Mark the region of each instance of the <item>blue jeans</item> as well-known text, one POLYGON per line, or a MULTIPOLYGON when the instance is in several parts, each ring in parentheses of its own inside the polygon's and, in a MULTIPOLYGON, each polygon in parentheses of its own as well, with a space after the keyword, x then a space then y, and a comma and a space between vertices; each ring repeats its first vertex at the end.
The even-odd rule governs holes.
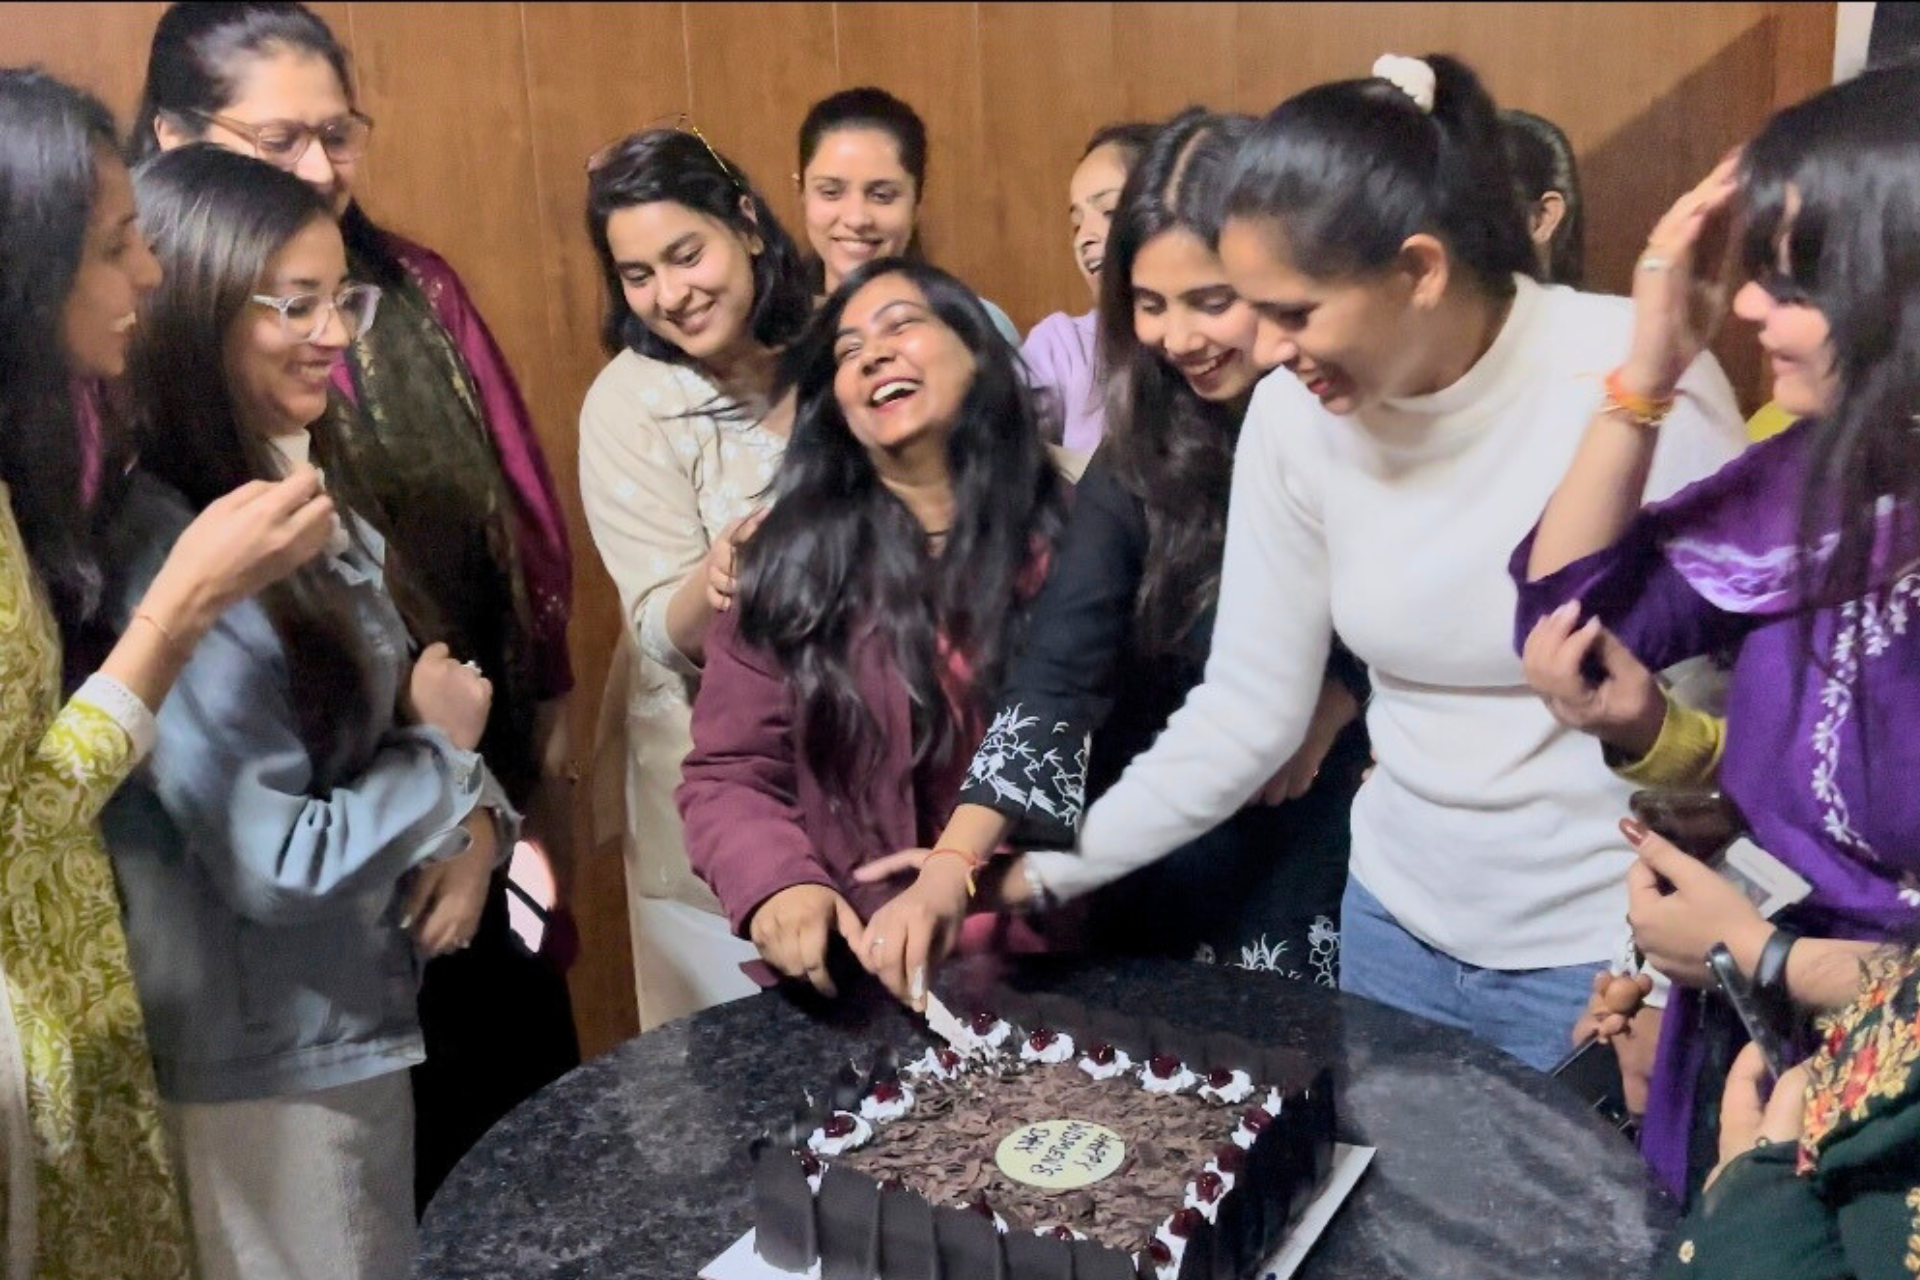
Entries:
POLYGON ((1551 1068, 1571 1050, 1570 1030, 1590 999, 1593 974, 1606 966, 1600 963, 1528 970, 1491 970, 1462 962, 1425 944, 1402 928, 1382 904, 1354 878, 1349 878, 1343 901, 1340 989, 1468 1032, 1541 1071, 1551 1068))

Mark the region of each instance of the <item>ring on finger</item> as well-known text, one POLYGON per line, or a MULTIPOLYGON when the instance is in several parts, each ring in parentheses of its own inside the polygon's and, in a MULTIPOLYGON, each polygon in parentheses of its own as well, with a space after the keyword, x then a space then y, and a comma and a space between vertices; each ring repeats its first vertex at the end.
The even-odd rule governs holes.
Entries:
POLYGON ((869 954, 877 954, 884 946, 886 939, 882 936, 876 936, 869 944, 869 954))
POLYGON ((1653 253, 1649 253, 1642 256, 1637 264, 1637 270, 1652 273, 1658 273, 1667 271, 1671 264, 1667 258, 1653 253))

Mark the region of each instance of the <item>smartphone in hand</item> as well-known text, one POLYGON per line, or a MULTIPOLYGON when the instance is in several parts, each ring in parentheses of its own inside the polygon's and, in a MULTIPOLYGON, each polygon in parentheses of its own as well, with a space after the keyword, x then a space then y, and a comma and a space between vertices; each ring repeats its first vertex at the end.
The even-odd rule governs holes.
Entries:
POLYGON ((1630 810, 1638 821, 1673 844, 1682 851, 1713 867, 1728 845, 1744 831, 1745 823, 1737 808, 1722 792, 1715 790, 1637 790, 1629 799, 1630 810))

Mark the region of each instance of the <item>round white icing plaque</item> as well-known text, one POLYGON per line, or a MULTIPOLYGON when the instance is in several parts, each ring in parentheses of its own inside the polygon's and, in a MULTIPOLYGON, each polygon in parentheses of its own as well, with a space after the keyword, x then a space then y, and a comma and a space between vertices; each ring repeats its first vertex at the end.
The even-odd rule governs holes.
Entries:
POLYGON ((1038 1122, 1013 1131, 999 1145, 994 1159, 1002 1172, 1017 1182, 1047 1190, 1073 1190, 1092 1185, 1117 1172, 1125 1157, 1125 1144, 1117 1133, 1103 1126, 1082 1120, 1063 1119, 1038 1122))

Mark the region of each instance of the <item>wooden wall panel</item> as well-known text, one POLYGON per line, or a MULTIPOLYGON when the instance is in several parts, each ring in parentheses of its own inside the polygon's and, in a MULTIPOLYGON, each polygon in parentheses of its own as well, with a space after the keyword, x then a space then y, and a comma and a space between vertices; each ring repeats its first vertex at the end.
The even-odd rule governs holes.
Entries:
POLYGON ((141 92, 153 28, 165 6, 157 0, 117 1, 93 4, 0 3, 0 66, 39 64, 44 70, 100 96, 124 124, 129 121, 141 92))
MULTIPOLYGON (((547 329, 554 383, 561 391, 543 428, 548 457, 565 504, 575 561, 575 604, 570 636, 578 692, 571 706, 571 729, 576 761, 590 758, 609 659, 624 624, 615 590, 596 553, 580 504, 577 474, 577 414, 580 397, 607 359, 599 341, 605 289, 584 225, 587 156, 621 135, 688 107, 690 93, 681 5, 568 3, 523 5, 530 118, 538 143, 534 155, 547 329), (581 49, 607 50, 606 58, 581 59, 581 49)), ((582 932, 582 952, 570 979, 585 1051, 589 1053, 637 1033, 623 867, 619 857, 593 857, 591 816, 583 803, 576 811, 572 899, 582 932)))
POLYGON ((1237 104, 1238 23, 1239 6, 1230 2, 1177 4, 1125 2, 1113 4, 1112 41, 1117 94, 1112 109, 1117 119, 1159 120, 1194 104, 1227 111, 1237 104))
POLYGON ((797 239, 804 240, 795 177, 796 133, 808 105, 841 86, 837 68, 836 12, 831 4, 746 3, 689 3, 685 9, 694 120, 726 155, 744 167, 797 239))
POLYGON ((410 4, 353 6, 352 23, 361 103, 380 122, 369 156, 377 184, 367 206, 376 219, 440 251, 460 271, 513 363, 540 425, 555 420, 566 397, 552 381, 546 332, 546 283, 539 256, 540 226, 525 59, 518 5, 410 4), (424 49, 437 49, 443 57, 421 57, 424 49))
POLYGON ((840 85, 876 85, 914 104, 929 127, 929 170, 920 223, 921 243, 930 259, 974 284, 993 271, 996 241, 981 219, 977 176, 985 166, 979 29, 976 5, 962 2, 932 2, 906 6, 895 3, 849 3, 836 5, 840 85))
MULTIPOLYGON (((1536 110, 1563 124, 1580 154, 1589 199, 1592 284, 1619 291, 1655 216, 1773 108, 1821 88, 1830 76, 1834 15, 1832 3, 1608 4, 1085 3, 910 3, 380 4, 327 0, 313 6, 355 50, 366 106, 381 121, 362 181, 370 209, 447 256, 462 272, 524 382, 563 499, 576 552, 574 759, 585 766, 619 607, 580 517, 575 456, 577 404, 599 365, 600 286, 581 223, 586 152, 630 129, 682 108, 764 188, 798 235, 793 138, 808 103, 841 86, 876 82, 914 103, 929 121, 933 150, 924 235, 933 255, 1028 326, 1053 309, 1082 310, 1086 293, 1065 248, 1065 182, 1088 132, 1109 120, 1163 114, 1195 101, 1263 113, 1288 94, 1322 80, 1365 74, 1378 53, 1456 52, 1478 68, 1501 103, 1536 110)), ((125 116, 138 94, 158 0, 118 3, 0 3, 0 65, 36 62, 93 90, 125 116)), ((587 859, 584 786, 574 898, 584 949, 572 978, 584 1048, 596 1053, 632 1033, 634 1016, 619 862, 587 859)), ((1721 354, 1748 397, 1761 388, 1748 334, 1724 337, 1721 354)))
POLYGON ((1111 64, 1113 7, 1103 3, 1078 2, 1039 4, 988 4, 981 7, 981 59, 993 79, 982 101, 990 161, 978 189, 985 204, 974 214, 990 231, 1002 259, 969 283, 1008 311, 1024 331, 1053 309, 1085 310, 1087 289, 1065 248, 1065 186, 1085 140, 1095 127, 1115 117, 1115 87, 1111 64), (1071 50, 1085 50, 1085 58, 1071 57, 1071 50))

